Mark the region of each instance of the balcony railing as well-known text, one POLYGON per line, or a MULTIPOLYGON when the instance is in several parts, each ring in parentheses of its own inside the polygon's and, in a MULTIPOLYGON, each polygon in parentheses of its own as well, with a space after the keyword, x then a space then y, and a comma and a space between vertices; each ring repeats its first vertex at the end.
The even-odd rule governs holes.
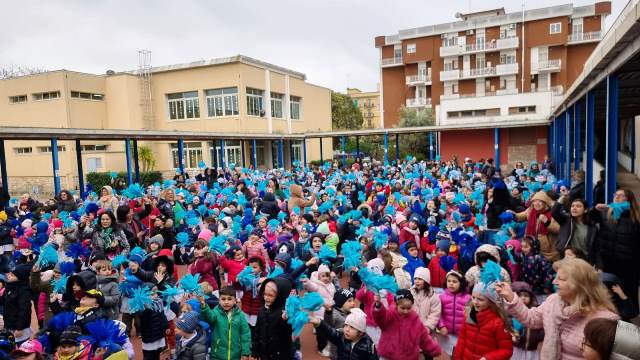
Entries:
POLYGON ((519 47, 519 37, 511 37, 509 38, 495 39, 481 43, 477 43, 462 45, 456 45, 441 47, 440 50, 440 56, 443 57, 480 52, 496 51, 515 48, 519 47))
POLYGON ((460 77, 460 70, 456 69, 442 71, 440 71, 440 80, 443 81, 454 80, 458 80, 460 77))
POLYGON ((381 66, 383 67, 390 66, 396 66, 403 65, 403 58, 401 57, 396 57, 392 58, 383 58, 381 62, 381 66))
POLYGON ((408 85, 412 85, 427 84, 432 82, 431 75, 420 74, 422 75, 414 75, 406 76, 406 84, 408 85))
POLYGON ((512 63, 510 64, 500 64, 496 66, 496 75, 502 76, 503 75, 510 75, 517 74, 519 70, 519 68, 518 63, 512 63))
POLYGON ((587 42, 594 41, 598 41, 602 39, 602 32, 600 31, 595 31, 591 32, 582 32, 570 34, 568 37, 568 42, 570 43, 587 42))
POLYGON ((431 98, 409 98, 411 99, 406 99, 406 106, 409 107, 427 107, 431 106, 431 98))
POLYGON ((542 61, 538 62, 538 70, 541 71, 547 71, 551 72, 560 71, 561 65, 561 59, 556 59, 552 60, 542 61))
POLYGON ((490 76, 495 76, 496 74, 496 68, 494 67, 482 67, 484 68, 463 69, 461 72, 461 77, 465 79, 468 78, 474 78, 490 76))

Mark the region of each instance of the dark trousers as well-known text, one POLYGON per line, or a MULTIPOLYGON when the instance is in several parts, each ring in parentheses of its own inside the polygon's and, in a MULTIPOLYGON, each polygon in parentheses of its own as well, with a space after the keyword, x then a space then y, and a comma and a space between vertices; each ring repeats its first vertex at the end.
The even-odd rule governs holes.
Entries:
POLYGON ((143 360, 160 360, 160 354, 162 353, 163 349, 156 349, 158 350, 146 351, 148 350, 143 350, 143 360))

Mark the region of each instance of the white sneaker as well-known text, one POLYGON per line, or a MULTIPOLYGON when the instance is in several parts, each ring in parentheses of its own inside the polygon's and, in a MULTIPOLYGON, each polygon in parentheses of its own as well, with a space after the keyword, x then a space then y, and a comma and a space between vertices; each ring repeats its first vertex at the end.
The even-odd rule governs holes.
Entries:
POLYGON ((330 353, 329 348, 327 345, 323 350, 319 352, 320 355, 324 357, 330 357, 330 353))

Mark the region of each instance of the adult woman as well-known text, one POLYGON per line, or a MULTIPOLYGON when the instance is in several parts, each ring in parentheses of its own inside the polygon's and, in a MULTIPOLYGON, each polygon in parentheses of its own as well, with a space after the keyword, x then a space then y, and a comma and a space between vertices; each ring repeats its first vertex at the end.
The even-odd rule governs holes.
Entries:
POLYGON ((116 211, 119 203, 118 199, 113 194, 113 190, 110 186, 106 185, 101 188, 100 193, 100 198, 97 203, 100 208, 105 210, 116 211))
POLYGON ((554 284, 557 288, 557 292, 551 295, 538 307, 527 308, 519 297, 512 290, 508 283, 503 282, 496 284, 496 291, 503 299, 508 313, 513 316, 526 327, 533 329, 544 328, 545 335, 540 353, 540 359, 582 359, 581 346, 584 338, 583 329, 590 320, 596 318, 603 318, 618 319, 615 308, 611 302, 606 288, 600 281, 596 270, 584 260, 573 258, 568 258, 554 263, 557 274, 554 284))
MULTIPOLYGON (((68 190, 61 190, 57 197, 55 203, 49 207, 45 208, 45 212, 56 211, 60 212, 63 211, 72 212, 77 210, 77 205, 71 194, 68 190)), ((34 203, 34 209, 31 211, 35 210, 35 201, 27 195, 27 199, 34 203)), ((24 200, 26 194, 22 196, 24 200)))
POLYGON ((485 242, 493 243, 491 240, 496 232, 500 229, 502 224, 499 218, 501 214, 508 210, 513 210, 513 203, 511 197, 505 183, 501 180, 493 182, 493 186, 487 189, 486 198, 485 213, 487 230, 483 232, 482 237, 485 242))
POLYGON ((555 246, 559 254, 563 254, 565 249, 569 247, 575 251, 580 251, 591 264, 595 264, 595 258, 596 252, 594 249, 595 239, 597 231, 596 227, 591 223, 588 214, 588 210, 586 201, 582 199, 576 199, 571 202, 569 213, 565 212, 561 202, 554 204, 551 214, 555 221, 550 224, 549 229, 553 232, 557 232, 558 235, 556 239, 555 246))
POLYGON ((555 235, 554 231, 548 228, 553 220, 550 210, 554 203, 551 197, 545 191, 538 191, 531 199, 531 206, 524 211, 515 214, 517 221, 526 221, 527 223, 525 231, 525 235, 533 236, 539 241, 541 252, 547 260, 553 261, 557 259, 558 255, 554 246, 555 239, 555 235))
POLYGON ((637 262, 640 256, 640 209, 632 190, 619 189, 615 193, 613 203, 609 205, 598 204, 593 214, 594 221, 600 225, 600 230, 598 234, 598 265, 604 272, 616 274, 621 280, 622 290, 628 295, 636 310, 638 305, 638 288, 640 281, 640 274, 638 270, 637 262))
POLYGON ((151 208, 150 200, 148 198, 144 198, 144 209, 138 213, 134 213, 133 209, 127 204, 121 205, 117 208, 116 212, 118 224, 123 231, 131 248, 142 245, 144 240, 145 230, 141 221, 141 220, 148 216, 152 209, 151 208))
POLYGON ((163 194, 163 196, 158 203, 157 207, 160 211, 162 215, 163 215, 169 219, 174 219, 174 206, 182 206, 176 203, 176 199, 175 189, 166 189, 163 194))
POLYGON ((108 210, 102 213, 99 217, 99 223, 93 229, 88 217, 84 218, 78 229, 82 236, 80 239, 91 238, 92 257, 99 255, 104 255, 108 260, 121 253, 128 254, 130 247, 125 235, 116 222, 115 214, 108 210))

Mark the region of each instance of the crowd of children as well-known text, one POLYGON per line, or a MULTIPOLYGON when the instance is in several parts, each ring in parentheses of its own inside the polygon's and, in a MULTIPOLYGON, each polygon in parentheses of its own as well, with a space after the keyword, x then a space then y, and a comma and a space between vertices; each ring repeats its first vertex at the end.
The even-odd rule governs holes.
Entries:
POLYGON ((554 178, 551 162, 518 167, 505 176, 488 161, 421 161, 408 157, 393 164, 357 162, 352 168, 330 163, 321 166, 263 171, 232 166, 216 173, 205 169, 193 179, 184 175, 145 187, 135 184, 115 190, 108 186, 79 194, 63 191, 54 199, 41 203, 26 194, 0 206, 0 359, 146 359, 240 359, 281 360, 301 359, 300 332, 307 325, 315 335, 317 353, 332 359, 495 359, 539 359, 541 353, 571 359, 566 349, 548 349, 549 337, 561 336, 564 324, 574 324, 570 331, 582 340, 583 355, 590 359, 606 359, 613 350, 636 360, 637 350, 606 344, 595 335, 600 328, 609 330, 618 345, 640 341, 631 326, 599 322, 601 317, 628 321, 638 315, 638 271, 629 264, 640 255, 640 211, 634 194, 627 190, 618 190, 612 203, 587 209, 579 172, 575 184, 554 178), (576 274, 557 276, 558 271, 598 271, 605 296, 598 298, 608 315, 592 316, 579 309, 556 321, 553 335, 545 334, 548 325, 527 312, 554 303, 572 310, 576 293, 576 274))

